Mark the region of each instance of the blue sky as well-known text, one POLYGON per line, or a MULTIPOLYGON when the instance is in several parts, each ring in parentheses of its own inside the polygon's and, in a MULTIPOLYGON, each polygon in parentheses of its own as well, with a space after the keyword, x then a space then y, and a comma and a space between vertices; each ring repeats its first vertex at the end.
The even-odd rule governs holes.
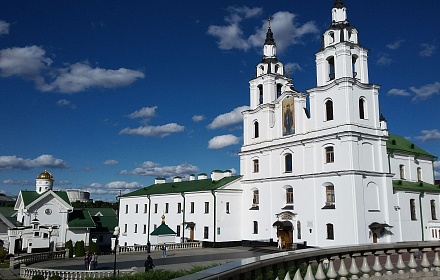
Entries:
MULTIPOLYGON (((314 54, 320 49, 320 37, 330 24, 333 1, 215 1, 124 1, 29 1, 3 1, 0 11, 0 129, 0 191, 15 196, 21 189, 34 190, 36 176, 46 168, 55 176, 55 189, 82 189, 90 191, 92 199, 113 201, 120 190, 124 193, 153 183, 156 176, 169 178, 229 169, 239 173, 239 158, 237 154, 242 143, 242 111, 249 103, 248 81, 253 78, 256 64, 261 60, 263 43, 269 16, 278 50, 278 57, 292 72, 296 89, 302 91, 316 86, 314 54)), ((436 156, 440 155, 440 48, 440 1, 379 0, 360 1, 346 0, 349 22, 359 30, 361 44, 369 50, 369 75, 371 83, 382 85, 379 100, 391 133, 404 136, 436 156)), ((440 162, 436 161, 436 176, 440 179, 440 162)))

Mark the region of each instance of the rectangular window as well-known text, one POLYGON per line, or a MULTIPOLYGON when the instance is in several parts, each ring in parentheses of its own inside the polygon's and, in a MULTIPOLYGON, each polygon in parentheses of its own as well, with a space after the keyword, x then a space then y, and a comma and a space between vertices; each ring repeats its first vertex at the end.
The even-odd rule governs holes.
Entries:
POLYGON ((180 237, 180 232, 181 228, 180 230, 180 225, 177 225, 176 231, 176 235, 180 237))
POLYGON ((205 214, 208 213, 209 213, 209 202, 205 202, 205 214))
POLYGON ((326 147, 325 150, 326 163, 333 163, 334 161, 334 148, 332 147, 326 147))
POLYGON ((436 213, 436 207, 435 200, 431 200, 431 216, 432 220, 437 220, 436 213))
POLYGON ((126 215, 127 214, 129 210, 129 205, 126 205, 125 210, 126 215))
POLYGON ((40 232, 34 232, 34 237, 39 237, 40 236, 40 232))
POLYGON ((230 203, 228 202, 226 202, 226 213, 229 214, 230 214, 230 203))
POLYGON ((168 213, 169 209, 169 203, 166 203, 165 206, 165 213, 168 213))
POLYGON ((181 208, 182 204, 180 203, 178 203, 177 208, 177 210, 178 208, 177 213, 181 213, 182 211, 182 206, 181 208))
POLYGON ((416 208, 415 199, 410 199, 410 210, 411 220, 417 220, 416 213, 416 208))
POLYGON ((258 190, 254 190, 253 193, 253 203, 254 205, 258 205, 259 203, 259 192, 258 190))
POLYGON ((138 225, 136 223, 134 226, 134 233, 137 233, 137 229, 138 225))
POLYGON ((157 228, 157 224, 154 224, 154 227, 153 227, 155 231, 157 228))
POLYGON ((293 188, 289 187, 291 188, 287 188, 286 191, 286 203, 289 204, 293 204, 293 188))
POLYGON ((148 210, 147 204, 144 204, 144 213, 147 213, 147 208, 148 210))
POLYGON ((253 171, 254 173, 258 173, 259 171, 259 163, 258 159, 254 160, 253 161, 253 171))
POLYGON ((124 226, 124 233, 127 233, 127 229, 128 227, 126 223, 124 226))
POLYGON ((327 226, 327 239, 334 240, 334 233, 333 224, 329 224, 325 225, 327 226))
POLYGON ((138 213, 138 204, 136 204, 135 207, 135 213, 138 213))
POLYGON ((253 234, 258 234, 258 221, 253 221, 253 234))
POLYGON ((143 234, 146 234, 147 230, 147 226, 145 223, 143 226, 143 234))
POLYGON ((405 174, 404 165, 399 165, 400 179, 403 179, 401 180, 405 179, 405 174))
POLYGON ((329 205, 333 205, 335 202, 335 196, 334 187, 333 185, 329 185, 327 186, 326 187, 326 204, 329 205))
POLYGON ((204 239, 208 239, 209 237, 209 228, 208 227, 204 227, 204 239))
POLYGON ((194 213, 194 202, 191 202, 190 206, 191 208, 190 209, 190 213, 194 213))
POLYGON ((291 155, 290 153, 285 155, 285 172, 287 173, 291 173, 293 168, 292 167, 292 153, 291 155))
POLYGON ((155 204, 154 213, 157 213, 158 211, 158 204, 155 204))

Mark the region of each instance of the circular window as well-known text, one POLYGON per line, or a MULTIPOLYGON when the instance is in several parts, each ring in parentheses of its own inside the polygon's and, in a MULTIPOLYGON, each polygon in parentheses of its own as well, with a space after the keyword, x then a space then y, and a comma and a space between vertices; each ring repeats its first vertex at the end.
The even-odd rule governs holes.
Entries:
POLYGON ((52 210, 48 208, 46 209, 45 210, 45 214, 50 215, 51 215, 52 211, 52 210))

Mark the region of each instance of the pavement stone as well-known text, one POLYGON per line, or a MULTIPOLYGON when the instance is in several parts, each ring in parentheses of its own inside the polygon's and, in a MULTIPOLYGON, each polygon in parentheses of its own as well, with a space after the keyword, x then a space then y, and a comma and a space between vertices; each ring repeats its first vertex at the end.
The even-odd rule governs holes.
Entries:
MULTIPOLYGON (((213 264, 223 264, 231 261, 264 255, 268 252, 254 251, 247 247, 229 247, 227 248, 200 248, 168 251, 167 257, 162 257, 161 251, 155 251, 150 254, 153 259, 156 270, 188 270, 196 266, 205 266, 213 264)), ((53 260, 36 263, 28 266, 33 267, 52 269, 73 270, 80 270, 85 269, 84 262, 82 257, 67 259, 53 260)), ((116 255, 116 269, 124 269, 136 267, 142 272, 144 268, 144 262, 148 254, 145 252, 133 252, 131 253, 124 253, 116 255)), ((98 270, 114 270, 114 255, 100 255, 98 258, 98 270)), ((0 269, 0 279, 20 279, 19 274, 19 269, 0 269)))

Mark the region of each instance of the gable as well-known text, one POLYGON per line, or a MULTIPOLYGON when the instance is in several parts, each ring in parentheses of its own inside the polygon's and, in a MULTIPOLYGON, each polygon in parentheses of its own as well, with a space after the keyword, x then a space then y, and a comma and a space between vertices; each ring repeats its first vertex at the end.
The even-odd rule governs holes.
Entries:
POLYGON ((70 213, 68 215, 68 224, 69 228, 95 228, 96 226, 88 210, 86 209, 75 209, 70 213))
POLYGON ((153 231, 150 235, 175 235, 176 233, 164 223, 163 223, 153 231))

